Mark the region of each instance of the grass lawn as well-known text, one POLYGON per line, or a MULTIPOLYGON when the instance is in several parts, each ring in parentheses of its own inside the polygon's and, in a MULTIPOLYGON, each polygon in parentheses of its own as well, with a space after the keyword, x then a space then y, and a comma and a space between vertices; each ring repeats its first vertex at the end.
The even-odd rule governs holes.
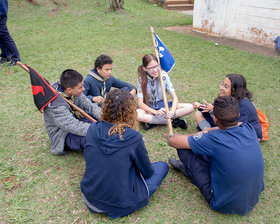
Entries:
MULTIPOLYGON (((36 0, 41 6, 30 5, 25 0, 9 0, 9 12, 8 27, 19 49, 22 62, 34 68, 52 83, 57 81, 62 71, 68 68, 76 69, 85 76, 93 66, 95 58, 102 53, 110 55, 114 61, 113 74, 120 79, 137 85, 137 68, 144 54, 154 52, 150 30, 151 25, 175 58, 176 64, 170 75, 180 102, 191 102, 205 100, 211 103, 219 91, 219 83, 228 73, 242 73, 246 78, 256 106, 266 114, 270 121, 269 140, 261 145, 265 163, 265 188, 256 207, 247 216, 226 215, 211 210, 197 189, 181 173, 175 172, 172 168, 161 186, 151 199, 148 206, 126 217, 116 220, 112 220, 104 215, 92 214, 88 211, 81 198, 79 184, 83 175, 85 164, 81 153, 70 153, 66 156, 54 156, 49 153, 50 144, 44 125, 42 113, 38 112, 33 102, 29 75, 19 67, 0 66, 0 115, 0 208, 0 223, 151 223, 280 223, 280 155, 279 150, 280 140, 279 136, 280 104, 280 61, 276 58, 260 56, 221 45, 217 47, 212 43, 198 38, 163 30, 162 27, 192 24, 192 17, 174 12, 167 11, 144 0, 126 0, 124 12, 108 12, 109 0, 57 0, 62 3, 58 8, 52 1, 36 0)), ((176 157, 176 151, 167 145, 166 140, 168 133, 167 127, 161 126, 147 131, 141 130, 151 161, 166 160, 170 157, 176 157)), ((192 115, 185 117, 190 125, 187 133, 194 133, 196 129, 194 119, 192 115)), ((186 133, 183 130, 174 129, 174 133, 186 133)))

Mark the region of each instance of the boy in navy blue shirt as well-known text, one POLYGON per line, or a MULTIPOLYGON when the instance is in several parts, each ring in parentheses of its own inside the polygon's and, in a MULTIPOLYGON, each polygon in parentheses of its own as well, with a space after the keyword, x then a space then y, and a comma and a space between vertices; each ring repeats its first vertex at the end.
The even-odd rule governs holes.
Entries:
POLYGON ((168 139, 168 144, 173 147, 176 148, 181 162, 171 158, 169 160, 170 164, 176 169, 181 171, 192 180, 192 183, 198 187, 205 199, 210 205, 211 209, 224 213, 245 215, 252 210, 257 203, 260 195, 264 188, 263 176, 264 174, 264 164, 260 145, 254 129, 250 124, 238 122, 239 112, 239 106, 237 100, 230 96, 222 96, 215 99, 214 103, 213 118, 215 123, 221 129, 200 132, 193 136, 183 135, 175 135, 168 139))
POLYGON ((111 87, 113 87, 127 91, 129 91, 134 97, 136 94, 136 87, 126 82, 124 82, 118 79, 111 75, 112 71, 112 65, 113 61, 112 60, 109 56, 103 54, 96 58, 94 70, 92 68, 84 81, 84 87, 85 89, 83 93, 93 102, 98 103, 100 107, 103 103, 108 92, 110 91, 111 87))

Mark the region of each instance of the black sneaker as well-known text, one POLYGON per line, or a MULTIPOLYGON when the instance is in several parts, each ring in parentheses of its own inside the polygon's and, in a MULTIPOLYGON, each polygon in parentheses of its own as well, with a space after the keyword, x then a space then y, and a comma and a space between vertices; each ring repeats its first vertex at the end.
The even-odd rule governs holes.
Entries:
POLYGON ((188 124, 187 124, 186 120, 182 119, 179 119, 178 126, 183 129, 187 129, 188 128, 188 124))
POLYGON ((187 129, 188 127, 187 123, 184 119, 176 118, 177 119, 173 119, 172 123, 172 127, 175 128, 179 127, 183 129, 187 129))
POLYGON ((2 57, 0 61, 0 64, 4 64, 4 63, 12 61, 11 60, 11 58, 10 57, 4 58, 2 57))
POLYGON ((187 177, 189 178, 189 175, 187 173, 183 164, 180 160, 176 160, 175 158, 169 158, 168 161, 171 166, 176 170, 180 171, 181 172, 187 177))
POLYGON ((178 118, 174 119, 172 121, 172 126, 173 128, 177 128, 178 126, 178 118))
POLYGON ((144 123, 142 123, 143 125, 144 130, 148 130, 152 128, 156 127, 156 124, 144 123))
POLYGON ((16 61, 12 60, 8 65, 9 66, 13 66, 17 65, 16 61))
POLYGON ((0 63, 1 64, 3 64, 7 62, 7 58, 1 58, 0 63))

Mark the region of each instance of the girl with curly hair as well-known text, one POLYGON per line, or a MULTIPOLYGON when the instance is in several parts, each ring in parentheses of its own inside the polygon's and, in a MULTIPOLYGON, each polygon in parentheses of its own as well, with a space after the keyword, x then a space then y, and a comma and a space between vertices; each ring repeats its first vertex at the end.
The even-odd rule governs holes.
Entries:
POLYGON ((92 124, 87 133, 84 154, 86 165, 84 176, 80 184, 83 200, 91 212, 105 213, 112 218, 117 218, 125 216, 147 205, 149 201, 149 197, 155 192, 167 174, 169 169, 167 163, 162 161, 151 163, 141 134, 137 131, 138 127, 136 103, 133 97, 130 93, 117 89, 115 89, 109 92, 102 107, 102 115, 101 120, 92 124))
POLYGON ((167 102, 170 110, 167 114, 164 107, 163 98, 163 94, 160 85, 159 76, 160 66, 158 62, 156 57, 152 54, 146 54, 142 59, 142 64, 138 68, 138 88, 137 92, 138 114, 138 120, 143 122, 145 130, 149 129, 153 127, 157 124, 166 124, 166 118, 172 119, 172 125, 174 128, 179 127, 187 130, 187 124, 185 120, 180 118, 193 112, 193 105, 188 103, 178 103, 178 99, 173 86, 170 80, 169 74, 162 70, 162 77, 166 91, 171 95, 172 101, 167 102))

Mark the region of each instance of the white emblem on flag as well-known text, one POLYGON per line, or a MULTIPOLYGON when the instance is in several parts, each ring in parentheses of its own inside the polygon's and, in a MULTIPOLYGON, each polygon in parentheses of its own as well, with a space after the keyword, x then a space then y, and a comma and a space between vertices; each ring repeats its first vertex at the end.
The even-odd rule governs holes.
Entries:
POLYGON ((174 59, 168 50, 164 45, 157 35, 154 33, 153 33, 155 37, 157 43, 157 47, 159 55, 160 62, 161 68, 167 72, 167 73, 171 70, 175 63, 174 59))

